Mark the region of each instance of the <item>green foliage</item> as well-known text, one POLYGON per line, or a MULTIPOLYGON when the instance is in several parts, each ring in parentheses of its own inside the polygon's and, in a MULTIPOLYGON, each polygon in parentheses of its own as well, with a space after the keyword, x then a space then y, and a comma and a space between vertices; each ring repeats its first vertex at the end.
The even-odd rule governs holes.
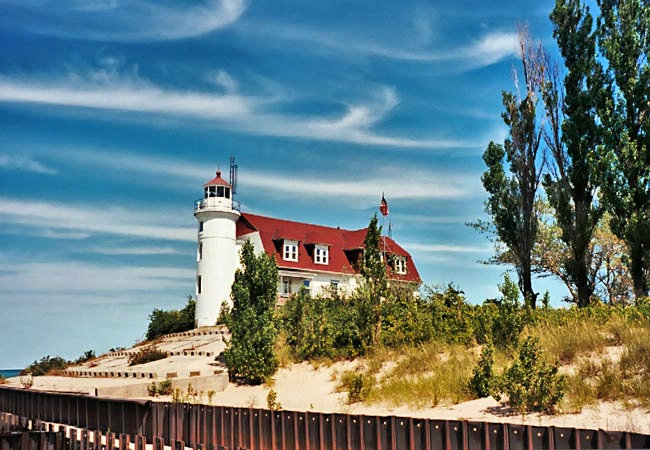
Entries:
POLYGON ((231 339, 224 353, 224 356, 231 380, 246 384, 261 384, 277 370, 278 362, 274 349, 277 332, 273 318, 273 312, 277 296, 278 273, 275 260, 264 252, 256 256, 251 242, 246 240, 241 251, 241 268, 236 272, 232 290, 233 308, 227 320, 227 325, 231 334, 231 339))
POLYGON ((305 290, 301 290, 297 295, 291 297, 279 312, 279 322, 286 335, 286 341, 291 350, 291 354, 294 359, 303 360, 324 357, 332 358, 341 357, 353 357, 362 354, 365 350, 359 330, 358 324, 362 309, 356 299, 346 299, 335 293, 330 297, 319 297, 311 298, 305 290))
POLYGON ((416 345, 430 340, 434 333, 434 322, 430 304, 419 298, 414 298, 411 290, 407 288, 403 291, 393 291, 381 305, 381 324, 380 345, 394 348, 407 345, 416 345))
POLYGON ((363 255, 359 269, 363 279, 363 283, 357 292, 357 301, 361 310, 357 322, 361 338, 365 346, 373 345, 378 343, 381 330, 381 303, 386 298, 388 291, 388 284, 386 276, 386 265, 382 257, 381 240, 381 227, 378 227, 378 220, 375 213, 369 224, 364 242, 363 255))
POLYGON ((368 396, 372 388, 374 379, 372 377, 361 372, 357 372, 352 376, 349 382, 349 388, 347 400, 348 404, 356 403, 364 401, 368 396))
POLYGON ((68 366, 68 362, 63 358, 59 356, 51 357, 49 355, 42 357, 39 361, 35 361, 21 372, 20 375, 24 375, 41 376, 50 373, 65 370, 68 366))
POLYGON ((549 70, 545 72, 548 78, 541 89, 547 116, 550 120, 551 129, 546 137, 555 165, 553 172, 545 175, 544 184, 548 200, 555 212, 555 217, 561 232, 560 236, 568 251, 561 262, 568 283, 572 285, 576 301, 581 308, 591 303, 596 284, 596 270, 592 266, 594 249, 591 245, 595 230, 604 213, 604 208, 596 196, 604 169, 601 147, 602 138, 595 114, 599 74, 596 62, 596 35, 593 29, 593 20, 588 8, 579 0, 558 0, 550 17, 554 25, 554 35, 567 70, 561 87, 557 74, 549 70))
POLYGON ((73 362, 76 364, 80 364, 91 360, 96 358, 95 352, 92 350, 87 350, 78 358, 73 362))
POLYGON ((274 389, 270 389, 267 395, 266 402, 267 400, 267 408, 272 411, 277 411, 282 409, 282 405, 277 400, 277 394, 275 390, 274 389))
MULTIPOLYGON (((492 230, 498 241, 504 244, 512 254, 519 278, 519 284, 525 296, 534 308, 536 295, 532 288, 532 251, 536 240, 538 224, 538 214, 535 203, 541 170, 537 165, 537 156, 541 138, 536 121, 536 105, 534 80, 537 78, 526 72, 524 77, 527 83, 525 97, 520 98, 519 94, 502 92, 504 111, 502 115, 504 122, 509 128, 509 135, 502 144, 490 142, 482 156, 487 168, 481 178, 483 185, 489 196, 485 203, 485 210, 491 217, 493 228, 492 230)), ((530 68, 526 60, 529 48, 523 55, 524 69, 530 68)), ((474 226, 481 230, 481 223, 474 226)))
POLYGON ((149 323, 146 335, 146 340, 152 340, 167 334, 181 332, 190 330, 194 328, 195 312, 195 301, 189 296, 186 306, 180 310, 171 310, 167 311, 159 309, 155 309, 149 316, 149 323))
POLYGON ((602 56, 598 61, 604 65, 599 83, 597 102, 598 118, 602 121, 605 145, 609 152, 607 156, 608 170, 603 172, 603 191, 612 219, 612 229, 617 236, 625 241, 629 249, 628 262, 634 285, 634 292, 636 299, 648 295, 650 275, 650 187, 650 104, 648 100, 648 87, 650 83, 650 65, 647 58, 650 53, 650 6, 644 0, 628 0, 619 2, 598 0, 599 14, 597 31, 599 48, 602 56))
POLYGON ((133 353, 129 355, 128 362, 129 366, 139 365, 155 361, 166 358, 168 355, 168 353, 164 351, 158 349, 154 346, 149 346, 143 348, 137 352, 133 353))
POLYGON ((504 393, 508 398, 508 404, 520 413, 535 412, 554 412, 557 404, 564 397, 565 377, 558 374, 558 367, 549 365, 543 361, 541 356, 542 352, 538 339, 529 336, 521 345, 517 359, 504 373, 498 382, 497 395, 504 393))
POLYGON ((516 284, 510 278, 506 273, 503 284, 499 285, 499 289, 502 294, 501 299, 496 299, 486 300, 481 308, 478 308, 476 315, 476 328, 477 340, 480 342, 493 342, 496 347, 502 349, 507 349, 517 347, 519 336, 525 325, 527 318, 526 310, 521 307, 519 300, 519 292, 516 284))
POLYGON ((492 344, 488 342, 483 347, 480 358, 475 368, 474 368, 472 377, 469 383, 469 388, 472 393, 479 398, 487 397, 491 395, 493 388, 495 377, 493 370, 494 360, 493 356, 494 348, 492 344))
POLYGON ((225 301, 223 301, 220 306, 219 314, 217 318, 216 324, 227 324, 230 317, 231 311, 231 309, 229 303, 225 301))
POLYGON ((434 289, 429 288, 427 294, 428 308, 431 316, 430 320, 433 325, 432 334, 433 338, 444 342, 453 343, 460 343, 466 345, 471 344, 474 339, 474 308, 467 303, 463 292, 450 283, 444 290, 434 289))

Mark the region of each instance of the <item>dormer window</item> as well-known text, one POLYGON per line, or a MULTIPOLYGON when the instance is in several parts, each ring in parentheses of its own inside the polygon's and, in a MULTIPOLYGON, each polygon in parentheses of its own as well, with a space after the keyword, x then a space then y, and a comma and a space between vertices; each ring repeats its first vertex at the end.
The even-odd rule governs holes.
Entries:
POLYGON ((283 249, 283 259, 287 261, 298 261, 298 241, 284 240, 283 249))
POLYGON ((321 245, 316 245, 314 251, 314 263, 319 264, 327 265, 329 262, 329 250, 327 246, 321 245))
POLYGON ((406 266, 406 257, 400 256, 395 256, 394 261, 394 268, 396 273, 399 274, 404 275, 407 273, 406 266))

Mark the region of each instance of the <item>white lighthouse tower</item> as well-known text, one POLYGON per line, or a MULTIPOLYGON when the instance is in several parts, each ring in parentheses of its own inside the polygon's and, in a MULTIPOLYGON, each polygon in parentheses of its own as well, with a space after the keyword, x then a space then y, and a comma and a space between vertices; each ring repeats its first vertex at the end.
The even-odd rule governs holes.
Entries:
MULTIPOLYGON (((194 215, 198 221, 197 273, 196 282, 196 296, 195 325, 198 327, 215 325, 221 305, 224 301, 232 305, 230 294, 238 259, 236 244, 236 223, 240 215, 237 204, 233 199, 234 190, 230 183, 221 178, 221 172, 217 170, 215 178, 205 183, 203 198, 195 201, 194 215)), ((231 179, 234 171, 231 167, 231 179)))

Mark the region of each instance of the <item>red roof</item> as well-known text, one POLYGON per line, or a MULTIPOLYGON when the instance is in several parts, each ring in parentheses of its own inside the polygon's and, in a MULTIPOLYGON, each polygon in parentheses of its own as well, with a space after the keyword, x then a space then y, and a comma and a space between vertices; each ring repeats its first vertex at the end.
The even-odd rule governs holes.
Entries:
MULTIPOLYGON (((266 217, 247 213, 242 213, 237 223, 237 237, 257 231, 260 235, 264 250, 269 254, 273 255, 279 268, 354 274, 358 273, 354 263, 354 255, 363 249, 367 228, 356 230, 348 230, 266 217), (284 239, 298 241, 298 262, 287 261, 282 258, 282 243, 284 239), (326 265, 314 263, 313 251, 316 244, 329 246, 329 263, 326 265)), ((403 275, 396 274, 389 268, 389 278, 406 281, 421 282, 417 269, 409 253, 389 237, 383 237, 386 251, 390 254, 406 257, 407 263, 407 273, 403 275)))
POLYGON ((221 173, 222 172, 218 171, 216 173, 216 177, 212 179, 204 184, 204 187, 209 186, 219 185, 226 186, 230 187, 232 185, 222 178, 221 177, 221 173))

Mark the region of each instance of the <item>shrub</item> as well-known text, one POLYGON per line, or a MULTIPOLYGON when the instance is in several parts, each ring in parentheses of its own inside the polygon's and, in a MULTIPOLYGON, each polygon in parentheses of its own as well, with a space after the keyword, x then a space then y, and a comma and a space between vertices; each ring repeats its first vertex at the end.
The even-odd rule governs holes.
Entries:
POLYGON ((275 390, 271 389, 270 389, 267 395, 266 402, 267 400, 267 408, 272 411, 282 410, 282 406, 277 400, 277 394, 275 390))
POLYGON ((150 396, 167 395, 171 395, 173 391, 172 380, 168 378, 158 384, 154 382, 146 387, 150 396))
POLYGON ((493 355, 494 349, 492 344, 488 342, 483 347, 479 361, 473 371, 473 375, 469 383, 469 388, 471 392, 479 398, 487 397, 491 395, 494 382, 493 366, 494 362, 493 355))
POLYGON ((473 307, 467 303, 463 292, 452 284, 448 284, 446 288, 442 291, 435 288, 428 288, 427 301, 429 310, 431 315, 432 330, 434 338, 451 344, 458 343, 465 345, 471 344, 474 336, 473 319, 474 316, 473 307))
POLYGON ((180 310, 171 310, 167 311, 159 309, 155 309, 149 316, 149 323, 146 335, 146 340, 152 340, 167 334, 181 332, 190 330, 194 328, 195 320, 195 301, 189 296, 186 306, 180 310))
POLYGON ((346 299, 333 292, 331 297, 320 297, 311 298, 305 290, 301 291, 289 299, 279 312, 279 327, 283 328, 286 336, 286 342, 293 358, 300 361, 322 357, 332 358, 341 357, 354 357, 364 353, 364 348, 358 325, 358 320, 361 315, 361 306, 353 299, 346 299))
POLYGON ((40 358, 40 361, 35 361, 21 372, 20 375, 25 375, 29 374, 33 376, 41 376, 53 372, 65 370, 68 366, 68 362, 60 356, 52 357, 48 356, 40 358))
POLYGON ((137 352, 129 355, 128 362, 129 366, 139 365, 155 361, 166 358, 168 355, 168 353, 164 351, 158 349, 154 346, 150 346, 144 348, 137 352))
POLYGON ((86 350, 80 357, 75 360, 75 364, 80 364, 91 360, 96 358, 95 352, 92 350, 86 350))
POLYGON ((476 310, 476 324, 475 326, 477 341, 481 343, 492 341, 495 347, 502 349, 507 349, 516 348, 521 333, 526 323, 526 312, 521 306, 519 299, 519 291, 515 282, 511 280, 507 273, 504 278, 503 284, 499 285, 499 289, 502 295, 500 299, 490 299, 485 301, 481 307, 476 310))
POLYGON ((508 404, 520 413, 533 412, 553 412, 557 404, 564 396, 565 378, 558 374, 558 367, 549 365, 541 360, 541 350, 538 339, 529 336, 521 345, 517 358, 511 367, 506 370, 499 381, 497 398, 504 392, 508 397, 508 404))
POLYGON ((237 270, 232 288, 233 307, 227 323, 231 338, 227 348, 224 352, 224 358, 231 380, 247 384, 261 384, 277 370, 279 364, 274 349, 277 332, 273 318, 273 313, 277 297, 277 283, 278 277, 277 266, 274 259, 265 253, 256 256, 251 242, 246 240, 241 250, 241 269, 237 270))
POLYGON ((392 289, 387 299, 381 305, 381 320, 382 326, 380 338, 380 343, 385 346, 392 347, 397 347, 405 345, 416 345, 431 339, 434 327, 433 318, 426 302, 418 298, 413 297, 412 288, 408 287, 404 289, 392 289))
POLYGON ((374 383, 372 377, 363 373, 363 372, 356 373, 352 378, 351 377, 347 400, 348 404, 357 403, 363 401, 367 398, 374 383))

